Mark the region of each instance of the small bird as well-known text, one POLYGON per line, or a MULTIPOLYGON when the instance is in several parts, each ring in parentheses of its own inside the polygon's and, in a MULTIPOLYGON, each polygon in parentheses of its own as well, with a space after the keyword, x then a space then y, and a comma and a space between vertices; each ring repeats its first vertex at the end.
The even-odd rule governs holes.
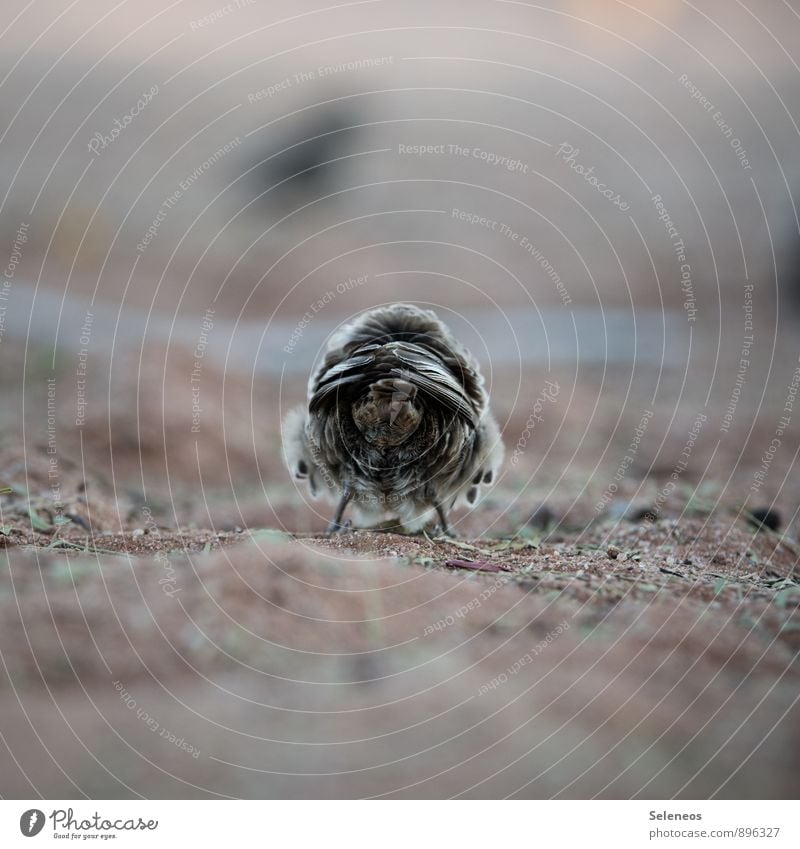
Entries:
POLYGON ((351 501, 365 523, 387 513, 397 517, 407 530, 415 533, 438 516, 439 530, 449 535, 448 511, 459 503, 476 504, 481 487, 497 479, 504 452, 497 424, 488 407, 488 397, 477 364, 434 313, 409 304, 397 304, 370 310, 339 330, 331 339, 324 359, 308 381, 308 406, 290 411, 283 423, 284 458, 294 479, 307 481, 313 496, 327 495, 339 500, 328 533, 345 531, 351 526, 342 519, 351 501))

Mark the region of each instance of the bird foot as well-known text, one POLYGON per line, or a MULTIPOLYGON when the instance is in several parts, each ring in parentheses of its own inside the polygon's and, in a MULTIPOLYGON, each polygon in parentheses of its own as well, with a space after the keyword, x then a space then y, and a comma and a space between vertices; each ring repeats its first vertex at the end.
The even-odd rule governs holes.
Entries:
POLYGON ((342 523, 335 521, 331 522, 326 530, 327 535, 339 535, 352 532, 352 521, 349 519, 342 523))

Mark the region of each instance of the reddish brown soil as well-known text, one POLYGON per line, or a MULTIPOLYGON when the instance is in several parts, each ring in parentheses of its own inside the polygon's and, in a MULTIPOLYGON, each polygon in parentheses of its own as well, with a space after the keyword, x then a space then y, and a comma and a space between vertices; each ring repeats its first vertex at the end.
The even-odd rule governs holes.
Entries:
MULTIPOLYGON (((292 538, 279 531, 134 528, 92 534, 75 522, 37 532, 15 511, 20 496, 4 494, 7 555, 0 596, 0 637, 4 665, 0 729, 18 762, 1 773, 2 795, 111 796, 634 796, 796 796, 799 790, 791 742, 799 731, 800 590, 794 544, 725 515, 641 523, 602 521, 580 531, 524 531, 514 538, 435 539, 371 532, 292 538)), ((85 520, 110 526, 119 519, 113 501, 84 497, 72 506, 85 520)))
MULTIPOLYGON (((800 595, 795 517, 800 482, 776 462, 759 496, 780 511, 786 533, 756 530, 741 509, 775 421, 741 415, 724 441, 699 440, 687 469, 652 523, 634 518, 658 500, 698 408, 690 398, 678 408, 656 407, 650 429, 612 501, 597 509, 647 401, 632 397, 615 431, 621 387, 610 388, 595 411, 591 375, 584 378, 560 421, 547 420, 518 464, 507 463, 502 478, 475 511, 453 515, 457 540, 367 530, 330 538, 321 535, 332 507, 308 500, 282 469, 277 425, 282 409, 300 399, 302 386, 251 385, 206 373, 202 433, 192 436, 180 364, 169 396, 144 392, 137 410, 123 402, 136 394, 123 380, 110 419, 100 402, 81 433, 69 428, 69 408, 58 421, 58 505, 54 501, 46 435, 33 428, 0 444, 0 635, 0 734, 12 756, 0 772, 2 796, 495 797, 797 797, 796 743, 800 729, 800 595)), ((525 402, 514 401, 513 375, 498 375, 494 397, 510 452, 526 421, 525 402)), ((794 431, 786 433, 779 460, 788 462, 799 445, 794 431)), ((35 386, 26 397, 36 409, 35 386)))

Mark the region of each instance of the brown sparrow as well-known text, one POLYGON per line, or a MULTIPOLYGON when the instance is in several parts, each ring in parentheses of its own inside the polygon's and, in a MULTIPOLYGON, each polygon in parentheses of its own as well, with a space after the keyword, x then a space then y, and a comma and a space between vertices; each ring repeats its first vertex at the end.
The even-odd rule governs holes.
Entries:
POLYGON ((476 363, 433 312, 402 303, 370 310, 339 330, 331 339, 327 353, 309 381, 307 408, 294 409, 286 417, 283 428, 284 457, 294 479, 307 480, 313 495, 332 495, 339 502, 328 532, 339 532, 350 526, 341 521, 350 502, 367 522, 385 513, 396 515, 408 531, 418 531, 437 514, 442 532, 449 533, 448 511, 459 503, 476 504, 480 488, 496 480, 504 452, 497 425, 488 408, 488 397, 476 363))

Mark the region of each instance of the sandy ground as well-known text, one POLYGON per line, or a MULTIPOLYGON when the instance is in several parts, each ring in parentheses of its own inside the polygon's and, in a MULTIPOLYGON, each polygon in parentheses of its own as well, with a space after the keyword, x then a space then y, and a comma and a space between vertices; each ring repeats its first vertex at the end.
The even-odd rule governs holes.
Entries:
MULTIPOLYGON (((30 378, 24 399, 15 394, 13 356, 4 360, 8 402, 0 443, 0 729, 7 767, 0 771, 0 794, 7 797, 265 797, 796 797, 800 634, 797 513, 800 496, 793 458, 800 446, 796 427, 787 429, 761 486, 752 492, 796 358, 788 340, 765 391, 752 381, 728 432, 721 435, 719 404, 692 443, 690 463, 671 478, 702 406, 706 386, 674 372, 532 372, 492 371, 492 403, 503 426, 508 458, 498 482, 475 510, 453 515, 456 539, 405 536, 387 528, 328 538, 322 534, 332 509, 295 488, 281 463, 278 425, 283 409, 301 400, 304 387, 204 369, 202 427, 193 435, 186 359, 147 350, 141 372, 126 363, 110 395, 96 378, 85 425, 75 429, 71 391, 57 391, 55 444, 44 426, 47 382, 30 378), (546 375, 561 382, 563 397, 513 461, 537 386, 546 375), (645 409, 653 413, 630 462, 618 474, 645 409), (771 507, 776 531, 751 523, 749 510, 771 507)), ((724 397, 732 381, 728 359, 716 379, 724 397)))
POLYGON ((0 56, 4 116, 0 225, 5 275, 0 300, 0 791, 3 797, 798 797, 800 414, 797 291, 797 14, 790 4, 635 4, 574 0, 555 4, 343 3, 333 9, 305 0, 245 4, 206 27, 197 20, 214 9, 207 2, 118 4, 86 0, 50 24, 34 6, 10 20, 0 56), (387 528, 323 537, 332 509, 293 486, 280 458, 280 418, 303 399, 308 369, 333 327, 367 307, 401 298, 434 306, 469 343, 483 368, 509 456, 497 484, 474 511, 454 514, 455 539, 412 538, 387 528), (625 200, 625 214, 561 155, 567 150, 625 200), (153 85, 159 93, 100 151, 88 145, 124 119, 153 85), (529 424, 546 381, 559 391, 535 426, 529 424), (769 511, 772 529, 752 524, 752 510, 769 511), (307 74, 328 63, 341 69, 315 81, 307 74), (434 146, 442 154, 411 154, 407 146, 434 146))
POLYGON ((46 457, 22 459, 8 448, 4 462, 0 589, 0 730, 9 765, 0 774, 0 794, 7 797, 263 796, 286 797, 796 797, 800 630, 798 556, 792 537, 755 527, 729 505, 672 500, 655 522, 641 516, 653 486, 623 513, 617 500, 598 518, 583 499, 562 517, 557 503, 529 510, 529 519, 510 532, 512 491, 506 483, 473 514, 458 517, 458 539, 359 531, 335 537, 281 530, 289 521, 319 522, 294 494, 272 527, 214 524, 175 526, 144 511, 135 496, 74 470, 62 473, 63 510, 48 509, 46 457))

